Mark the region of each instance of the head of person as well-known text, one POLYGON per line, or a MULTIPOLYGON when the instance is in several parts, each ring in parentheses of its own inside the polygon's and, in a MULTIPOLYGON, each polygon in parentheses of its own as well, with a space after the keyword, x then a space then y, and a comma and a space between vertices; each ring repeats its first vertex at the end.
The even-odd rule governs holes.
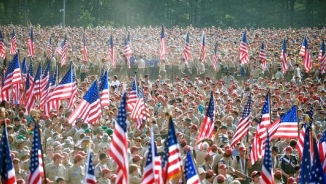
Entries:
POLYGON ((227 166, 224 164, 220 164, 218 168, 218 172, 219 174, 226 175, 227 173, 227 166))
POLYGON ((253 171, 251 174, 252 181, 255 182, 259 182, 261 174, 259 171, 253 171))

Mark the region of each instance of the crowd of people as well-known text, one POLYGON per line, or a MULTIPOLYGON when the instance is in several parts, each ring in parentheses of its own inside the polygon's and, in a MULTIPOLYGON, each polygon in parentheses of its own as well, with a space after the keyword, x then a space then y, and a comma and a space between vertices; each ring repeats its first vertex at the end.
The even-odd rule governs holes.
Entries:
MULTIPOLYGON (((262 159, 252 165, 249 160, 250 143, 258 123, 267 92, 271 92, 271 123, 293 106, 298 105, 298 120, 300 124, 304 123, 310 107, 314 106, 313 130, 319 140, 326 127, 326 94, 326 81, 316 65, 308 75, 304 73, 299 52, 303 36, 307 34, 314 64, 316 64, 320 44, 323 39, 320 35, 324 35, 325 30, 307 28, 298 30, 292 29, 249 29, 247 37, 251 59, 249 63, 240 67, 237 58, 242 30, 211 28, 200 29, 191 27, 186 29, 175 27, 166 30, 168 50, 166 60, 158 62, 158 67, 145 67, 137 73, 138 82, 143 91, 149 111, 149 119, 143 122, 141 128, 137 128, 137 122, 127 114, 128 135, 129 171, 131 184, 141 183, 152 129, 155 135, 155 140, 159 154, 163 154, 169 115, 171 115, 175 124, 182 160, 190 148, 197 167, 197 172, 203 184, 222 183, 228 184, 247 183, 259 184, 262 159), (184 34, 189 29, 193 47, 193 58, 190 65, 196 62, 200 47, 200 37, 203 31, 207 36, 207 50, 209 56, 217 40, 219 45, 220 61, 218 71, 206 71, 198 73, 196 65, 193 66, 195 72, 188 72, 181 68, 169 68, 161 65, 181 66, 180 59, 184 44, 184 34), (196 139, 201 128, 211 92, 213 93, 215 103, 214 136, 210 139, 204 139, 200 148, 196 144, 196 139), (252 93, 252 103, 249 133, 247 138, 245 138, 232 149, 230 145, 250 93, 252 93), (280 70, 281 38, 288 38, 288 59, 293 66, 284 75, 280 70), (265 41, 269 70, 262 70, 258 57, 261 41, 265 41), (245 68, 247 72, 240 72, 241 67, 245 68)), ((134 73, 130 68, 126 73, 127 66, 122 64, 120 68, 108 68, 112 73, 110 79, 110 105, 103 107, 103 114, 97 122, 91 125, 79 118, 72 124, 67 123, 67 118, 72 111, 64 105, 52 110, 49 116, 43 115, 43 110, 39 109, 39 120, 44 157, 44 169, 48 182, 76 184, 83 183, 86 171, 86 156, 89 149, 93 149, 93 161, 97 181, 101 184, 115 183, 117 165, 108 153, 121 97, 124 91, 130 91, 134 73)), ((78 80, 78 96, 82 97, 103 68, 100 63, 106 62, 108 34, 114 35, 120 63, 123 63, 123 39, 128 31, 132 36, 132 45, 135 59, 157 59, 160 42, 160 27, 136 28, 110 28, 98 27, 93 29, 48 27, 34 28, 36 53, 39 58, 43 57, 44 49, 50 36, 54 43, 59 43, 64 34, 68 34, 70 60, 79 66, 81 76, 78 80), (86 36, 91 62, 85 63, 80 62, 80 43, 83 32, 86 36), (97 65, 98 69, 89 70, 90 63, 97 65)), ((33 124, 23 106, 3 101, 0 105, 5 108, 5 113, 0 118, 1 122, 7 122, 8 139, 10 144, 17 183, 27 183, 33 134, 33 124)), ((297 139, 275 139, 271 140, 274 177, 275 183, 297 183, 301 160, 296 147, 297 139)), ((28 37, 28 27, 15 26, 19 49, 22 55, 27 55, 25 42, 28 37)), ((2 26, 5 40, 9 40, 12 26, 2 26)), ((185 183, 183 175, 168 181, 172 184, 185 183)), ((206 68, 212 68, 207 56, 206 68)))

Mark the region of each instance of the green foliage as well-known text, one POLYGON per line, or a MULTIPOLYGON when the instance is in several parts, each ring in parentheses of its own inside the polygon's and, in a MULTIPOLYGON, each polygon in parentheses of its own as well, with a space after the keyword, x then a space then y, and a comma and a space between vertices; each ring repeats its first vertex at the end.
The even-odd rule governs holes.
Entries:
MULTIPOLYGON (((198 27, 232 27, 236 28, 249 27, 271 27, 282 28, 291 26, 296 28, 313 26, 320 27, 325 26, 325 21, 323 20, 326 15, 326 0, 66 0, 66 25, 79 27, 112 26, 116 27, 123 26, 137 27, 138 25, 143 26, 158 26, 163 24, 168 27, 176 26, 183 27, 191 25, 198 27)), ((0 24, 39 24, 43 26, 49 26, 60 25, 62 18, 62 14, 59 10, 63 8, 63 0, 0 0, 0 24)))

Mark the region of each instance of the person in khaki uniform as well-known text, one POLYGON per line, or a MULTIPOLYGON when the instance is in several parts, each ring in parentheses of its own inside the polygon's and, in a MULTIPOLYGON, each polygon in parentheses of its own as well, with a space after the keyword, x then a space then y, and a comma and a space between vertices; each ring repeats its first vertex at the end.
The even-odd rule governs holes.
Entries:
POLYGON ((84 162, 85 156, 80 155, 82 154, 76 154, 74 158, 74 165, 68 169, 67 176, 66 174, 66 179, 67 183, 72 184, 82 184, 84 179, 85 174, 85 170, 83 166, 82 166, 84 162))
POLYGON ((110 170, 106 168, 104 169, 103 169, 101 173, 102 177, 98 180, 97 184, 110 184, 111 182, 109 178, 110 178, 110 170))
POLYGON ((15 171, 16 178, 17 180, 19 179, 23 179, 23 180, 27 179, 27 172, 22 169, 20 164, 20 160, 18 158, 14 158, 13 161, 13 163, 15 171))
POLYGON ((63 157, 61 154, 57 153, 53 155, 53 162, 49 164, 46 165, 45 170, 47 178, 54 181, 56 177, 63 177, 65 174, 65 167, 61 164, 63 157))
POLYGON ((134 164, 130 164, 129 167, 129 184, 139 184, 141 183, 141 179, 140 174, 138 168, 138 166, 134 164))

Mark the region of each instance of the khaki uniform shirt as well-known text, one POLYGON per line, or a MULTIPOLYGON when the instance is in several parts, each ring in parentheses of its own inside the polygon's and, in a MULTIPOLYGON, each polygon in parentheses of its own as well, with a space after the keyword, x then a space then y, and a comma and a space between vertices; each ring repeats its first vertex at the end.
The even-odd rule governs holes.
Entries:
POLYGON ((141 178, 138 176, 130 175, 129 182, 129 184, 141 184, 141 178))
POLYGON ((73 166, 69 168, 67 173, 66 178, 67 183, 72 184, 82 184, 84 179, 85 173, 84 174, 85 170, 83 167, 79 167, 74 165, 75 166, 73 166))
POLYGON ((17 170, 19 171, 15 171, 16 180, 21 179, 25 180, 26 182, 27 176, 27 172, 21 169, 17 170))
POLYGON ((109 179, 100 178, 97 182, 97 184, 110 184, 111 183, 109 179))
POLYGON ((61 164, 60 163, 57 167, 55 164, 51 163, 47 165, 46 165, 45 169, 46 175, 46 177, 53 181, 54 181, 56 177, 65 177, 65 167, 61 164))

